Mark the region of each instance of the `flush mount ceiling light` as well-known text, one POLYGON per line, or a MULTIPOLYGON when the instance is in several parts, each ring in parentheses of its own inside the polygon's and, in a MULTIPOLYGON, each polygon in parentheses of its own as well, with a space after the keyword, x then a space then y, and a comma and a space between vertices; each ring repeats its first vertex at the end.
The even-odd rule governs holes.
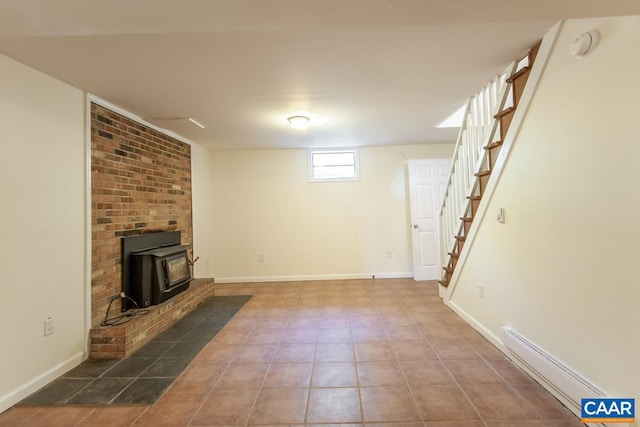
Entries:
POLYGON ((310 121, 309 117, 303 116, 291 116, 287 118, 287 120, 291 128, 295 129, 299 129, 303 130, 308 128, 310 123, 310 121))
POLYGON ((300 110, 287 114, 285 121, 291 128, 301 130, 307 129, 307 128, 324 124, 327 122, 327 118, 319 114, 313 113, 304 110, 300 110))

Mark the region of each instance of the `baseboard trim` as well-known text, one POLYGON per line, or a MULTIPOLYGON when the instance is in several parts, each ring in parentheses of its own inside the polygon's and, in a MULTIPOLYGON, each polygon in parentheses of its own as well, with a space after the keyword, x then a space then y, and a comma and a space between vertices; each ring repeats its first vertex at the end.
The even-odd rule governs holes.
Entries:
POLYGON ((602 398, 607 397, 603 391, 542 348, 509 326, 502 325, 504 345, 514 357, 529 367, 547 381, 562 398, 558 398, 575 412, 580 411, 580 403, 582 398, 602 398))
POLYGON ((70 370, 78 365, 87 358, 85 353, 81 351, 23 385, 12 391, 0 397, 0 413, 10 408, 14 405, 70 370))
MULTIPOLYGON (((516 365, 524 371, 532 378, 541 385, 566 407, 577 416, 580 417, 580 405, 567 397, 558 387, 558 386, 542 375, 510 351, 505 344, 501 336, 494 333, 482 324, 475 318, 455 303, 451 301, 445 301, 445 304, 453 310, 472 327, 489 341, 510 360, 516 365)), ((600 426, 603 424, 592 424, 600 426)))
POLYGON ((472 316, 459 306, 455 303, 451 301, 445 301, 445 304, 453 310, 464 320, 478 332, 500 350, 502 353, 507 354, 507 349, 504 345, 499 335, 494 334, 491 330, 487 328, 479 322, 472 316))
POLYGON ((225 277, 215 277, 215 284, 244 283, 275 282, 306 281, 339 280, 385 279, 413 278, 413 272, 398 272, 394 273, 368 273, 346 274, 307 275, 268 276, 225 277))

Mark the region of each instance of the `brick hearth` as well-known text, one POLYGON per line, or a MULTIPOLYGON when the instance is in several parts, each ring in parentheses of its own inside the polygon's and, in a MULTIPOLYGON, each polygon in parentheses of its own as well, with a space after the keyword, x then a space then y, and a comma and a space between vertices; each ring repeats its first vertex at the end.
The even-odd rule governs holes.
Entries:
MULTIPOLYGON (((164 304, 152 308, 151 313, 118 327, 101 327, 110 301, 121 292, 121 241, 122 237, 160 231, 181 231, 182 244, 192 244, 191 147, 187 144, 93 102, 91 108, 92 264, 91 303, 92 330, 91 335, 91 357, 124 357, 142 345, 172 322, 186 314, 205 298, 212 295, 213 286, 197 282, 185 293, 164 304)), ((110 316, 121 314, 120 297, 112 305, 110 316)))
POLYGON ((90 332, 91 344, 91 358, 122 358, 128 356, 145 344, 176 321, 186 315, 207 298, 214 295, 213 279, 197 279, 192 281, 188 290, 159 305, 149 307, 150 312, 146 315, 133 317, 129 322, 118 326, 109 326, 92 328, 90 332))

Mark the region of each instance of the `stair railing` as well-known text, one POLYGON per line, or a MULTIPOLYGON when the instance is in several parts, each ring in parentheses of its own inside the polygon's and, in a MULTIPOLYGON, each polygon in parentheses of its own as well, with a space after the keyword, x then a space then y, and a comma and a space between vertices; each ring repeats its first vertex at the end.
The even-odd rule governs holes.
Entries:
POLYGON ((448 256, 448 251, 456 245, 456 236, 461 235, 464 225, 461 219, 469 208, 469 197, 475 193, 478 182, 475 175, 481 168, 486 160, 486 151, 484 147, 493 142, 495 137, 500 134, 499 129, 499 121, 494 116, 507 107, 507 103, 511 98, 511 85, 507 83, 507 78, 522 67, 521 61, 515 61, 502 73, 480 91, 468 100, 463 122, 461 126, 455 147, 447 185, 439 213, 440 245, 440 264, 443 265, 448 256))

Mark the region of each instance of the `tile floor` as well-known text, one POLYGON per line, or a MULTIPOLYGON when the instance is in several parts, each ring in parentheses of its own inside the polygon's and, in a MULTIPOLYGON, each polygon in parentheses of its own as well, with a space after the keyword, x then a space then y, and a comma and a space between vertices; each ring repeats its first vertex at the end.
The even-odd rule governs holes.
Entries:
POLYGON ((579 420, 444 305, 438 297, 436 282, 374 279, 346 281, 216 285, 216 295, 255 295, 202 350, 168 389, 153 405, 103 406, 17 406, 0 415, 0 426, 223 426, 328 425, 347 424, 377 427, 508 427, 561 427, 582 426, 579 420))
POLYGON ((196 308, 128 357, 119 360, 89 359, 46 386, 20 402, 19 406, 49 405, 126 404, 151 404, 155 402, 201 351, 252 296, 214 296, 207 299, 196 308))

